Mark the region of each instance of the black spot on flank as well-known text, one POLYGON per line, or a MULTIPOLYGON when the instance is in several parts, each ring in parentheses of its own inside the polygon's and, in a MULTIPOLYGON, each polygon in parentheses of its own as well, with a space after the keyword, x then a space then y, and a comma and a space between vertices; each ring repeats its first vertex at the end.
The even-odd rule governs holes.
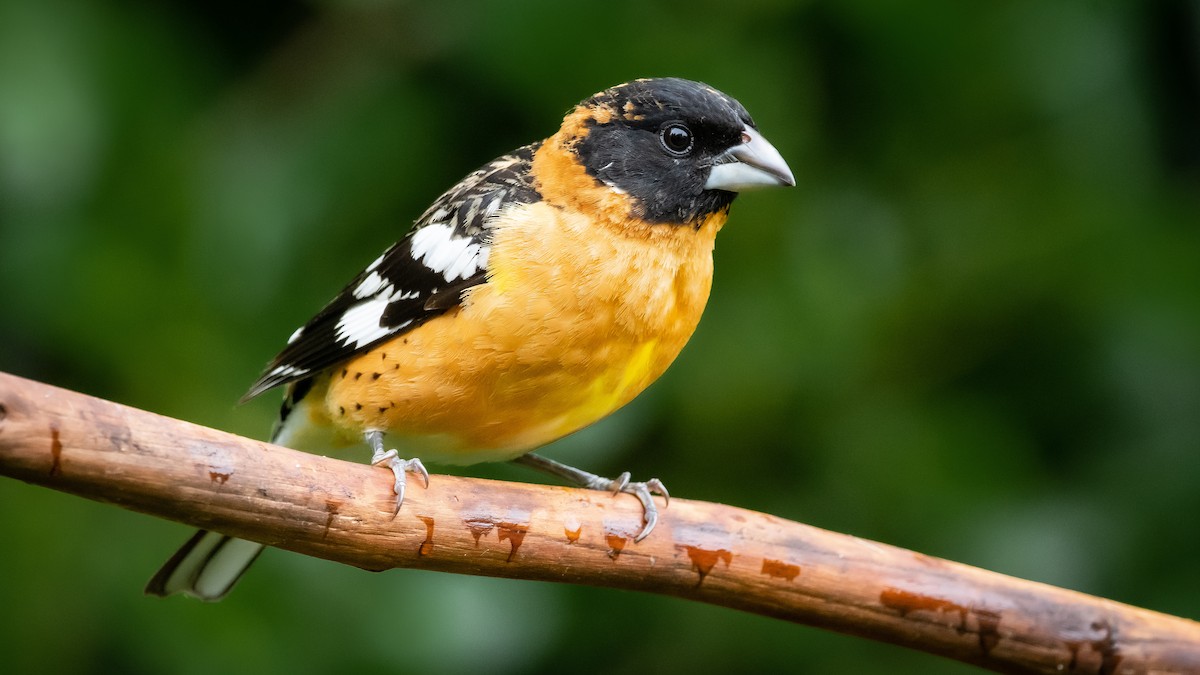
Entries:
POLYGON ((345 416, 345 410, 344 406, 339 406, 339 415, 345 416))
POLYGON ((356 403, 355 406, 356 411, 361 411, 363 407, 361 403, 356 403))
POLYGON ((375 371, 372 375, 372 380, 377 380, 381 377, 381 373, 375 371))
POLYGON ((379 412, 382 413, 386 412, 388 408, 389 407, 384 406, 380 406, 379 408, 379 412))
POLYGON ((381 360, 387 361, 387 356, 386 352, 382 352, 381 355, 381 360))
POLYGON ((359 380, 363 374, 362 372, 356 372, 355 377, 354 375, 354 380, 359 380))
POLYGON ((347 369, 343 369, 341 373, 341 378, 343 378, 343 379, 347 376, 348 372, 348 370, 347 369))
POLYGON ((408 338, 403 338, 403 344, 408 344, 409 342, 408 338))

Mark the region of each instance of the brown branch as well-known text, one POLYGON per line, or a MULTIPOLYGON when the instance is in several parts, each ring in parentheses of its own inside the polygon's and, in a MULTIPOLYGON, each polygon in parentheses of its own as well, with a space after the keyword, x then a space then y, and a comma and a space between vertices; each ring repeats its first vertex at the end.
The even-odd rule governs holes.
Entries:
POLYGON ((1030 582, 733 507, 679 499, 671 501, 653 535, 638 544, 631 540, 640 527, 641 510, 635 498, 584 490, 436 475, 428 489, 411 488, 401 512, 393 518, 390 471, 293 451, 0 373, 0 474, 169 519, 372 570, 407 567, 462 573, 615 587, 678 596, 898 644, 1004 672, 1091 673, 1200 672, 1200 623, 1034 582, 1030 582))

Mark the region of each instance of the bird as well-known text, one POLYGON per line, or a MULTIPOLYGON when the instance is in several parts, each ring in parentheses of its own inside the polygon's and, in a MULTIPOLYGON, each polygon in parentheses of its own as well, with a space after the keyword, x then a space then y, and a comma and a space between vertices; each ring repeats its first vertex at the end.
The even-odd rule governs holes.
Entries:
MULTIPOLYGON (((737 194, 748 189, 796 185, 791 169, 738 101, 706 84, 679 78, 649 78, 630 81, 598 92, 569 110, 555 134, 488 162, 445 192, 424 211, 404 236, 365 267, 334 299, 294 333, 241 400, 284 386, 283 403, 270 440, 276 444, 312 452, 364 443, 372 451, 371 464, 391 469, 397 511, 402 506, 410 472, 427 487, 430 478, 422 460, 446 464, 511 461, 543 471, 582 487, 634 495, 643 506, 643 526, 634 541, 648 537, 659 519, 654 494, 670 500, 661 480, 631 481, 628 471, 611 480, 543 457, 534 450, 600 420, 632 400, 665 371, 695 331, 712 286, 714 241, 737 194)), ((214 602, 226 595, 265 546, 201 529, 163 566, 145 588, 151 595, 183 594, 214 602)))

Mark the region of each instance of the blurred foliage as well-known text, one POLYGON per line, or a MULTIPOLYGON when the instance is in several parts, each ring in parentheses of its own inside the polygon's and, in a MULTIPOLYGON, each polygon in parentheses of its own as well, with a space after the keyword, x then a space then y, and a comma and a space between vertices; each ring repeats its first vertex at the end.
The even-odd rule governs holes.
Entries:
MULTIPOLYGON (((265 436, 276 404, 271 395, 240 408, 233 404, 284 339, 459 177, 500 153, 551 133, 568 106, 599 89, 637 76, 674 75, 704 80, 741 99, 796 171, 799 187, 742 197, 718 243, 715 292, 696 337, 666 377, 620 414, 547 451, 596 471, 662 476, 675 495, 726 502, 1168 612, 1200 617, 1200 150, 1200 2, 1033 2, 721 2, 465 2, 158 3, 8 0, 0 6, 0 369, 246 435, 265 436)), ((272 550, 221 605, 142 598, 141 584, 186 535, 187 528, 10 481, 1 481, 0 656, 9 672, 498 672, 747 671, 959 673, 973 669, 895 648, 684 601, 604 590, 399 571, 377 575, 272 550)), ((474 474, 532 480, 522 468, 473 468, 474 474)))

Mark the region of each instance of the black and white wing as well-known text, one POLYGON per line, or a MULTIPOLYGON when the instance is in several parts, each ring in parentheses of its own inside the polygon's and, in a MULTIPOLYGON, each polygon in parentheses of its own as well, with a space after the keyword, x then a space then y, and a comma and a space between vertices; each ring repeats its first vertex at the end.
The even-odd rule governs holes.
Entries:
POLYGON ((289 338, 287 345, 243 397, 244 402, 274 387, 307 378, 374 345, 409 330, 459 304, 464 290, 485 281, 494 218, 506 205, 536 202, 541 198, 530 177, 531 159, 539 144, 531 144, 499 158, 467 176, 435 201, 415 223, 411 231, 356 276, 328 305, 289 338))

